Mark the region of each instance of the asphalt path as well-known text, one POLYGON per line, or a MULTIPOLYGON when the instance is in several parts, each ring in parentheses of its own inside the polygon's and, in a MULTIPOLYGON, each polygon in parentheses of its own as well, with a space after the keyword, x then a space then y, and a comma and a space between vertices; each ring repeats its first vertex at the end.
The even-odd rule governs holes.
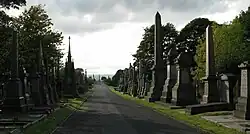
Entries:
POLYGON ((102 84, 95 84, 94 87, 94 91, 93 95, 84 105, 84 107, 87 107, 87 111, 83 112, 82 111, 78 111, 73 114, 60 126, 57 129, 53 134, 199 134, 198 130, 172 119, 158 113, 149 108, 141 106, 132 101, 124 99, 110 91, 106 85, 102 84))

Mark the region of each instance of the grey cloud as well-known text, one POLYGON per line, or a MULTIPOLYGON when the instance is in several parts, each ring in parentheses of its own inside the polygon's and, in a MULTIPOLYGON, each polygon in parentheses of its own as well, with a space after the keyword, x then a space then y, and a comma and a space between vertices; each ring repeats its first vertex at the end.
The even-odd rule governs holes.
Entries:
POLYGON ((47 0, 34 0, 27 0, 33 2, 30 3, 42 3, 47 4, 47 9, 50 15, 54 21, 56 27, 61 29, 65 32, 70 33, 76 33, 93 32, 103 30, 108 28, 112 28, 116 23, 127 21, 140 22, 153 22, 153 16, 157 10, 161 12, 163 20, 171 22, 174 22, 174 24, 180 24, 200 15, 227 11, 229 7, 226 1, 232 2, 238 0, 53 0, 55 1, 47 0), (94 17, 91 23, 87 23, 82 20, 83 16, 87 14, 93 15, 94 17), (130 20, 128 20, 129 13, 134 13, 134 17, 130 20), (70 20, 72 15, 80 19, 77 19, 70 20))

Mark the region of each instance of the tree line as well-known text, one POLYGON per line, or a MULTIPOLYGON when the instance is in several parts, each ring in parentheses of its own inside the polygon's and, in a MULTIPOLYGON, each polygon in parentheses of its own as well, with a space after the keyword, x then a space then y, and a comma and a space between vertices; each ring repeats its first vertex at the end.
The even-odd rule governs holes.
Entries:
POLYGON ((8 10, 12 8, 18 9, 21 7, 26 5, 26 0, 4 0, 0 2, 1 9, 0 14, 0 49, 0 73, 8 72, 10 67, 9 58, 9 50, 10 50, 9 46, 11 42, 12 38, 12 31, 15 30, 18 32, 19 52, 19 60, 21 65, 25 67, 28 72, 31 71, 36 63, 36 55, 39 50, 39 46, 41 42, 43 45, 43 50, 46 55, 48 62, 48 66, 56 65, 56 67, 59 63, 55 61, 62 58, 63 54, 59 47, 64 44, 62 44, 63 37, 61 32, 54 29, 53 26, 52 20, 44 9, 45 5, 34 5, 29 8, 24 10, 19 16, 15 17, 10 16, 5 13, 4 9, 8 10))
MULTIPOLYGON (((205 76, 205 58, 206 54, 205 49, 205 33, 207 25, 211 25, 213 29, 213 34, 215 49, 215 61, 216 71, 219 73, 232 73, 236 75, 240 75, 240 71, 237 66, 244 61, 249 61, 250 59, 250 6, 246 11, 242 11, 231 21, 226 23, 220 24, 214 21, 211 21, 207 18, 196 18, 192 20, 187 24, 179 32, 176 28, 172 23, 168 22, 162 25, 163 33, 163 53, 165 65, 169 57, 168 53, 170 49, 174 46, 177 50, 177 55, 184 51, 191 51, 195 59, 195 63, 193 63, 192 75, 197 79, 205 76)), ((144 29, 144 34, 142 35, 142 39, 138 47, 136 53, 132 56, 134 57, 134 61, 133 65, 137 67, 140 60, 143 64, 146 70, 146 73, 151 74, 151 69, 153 65, 154 49, 154 25, 150 25, 144 29)), ((112 85, 117 85, 121 70, 118 70, 112 78, 112 85)))

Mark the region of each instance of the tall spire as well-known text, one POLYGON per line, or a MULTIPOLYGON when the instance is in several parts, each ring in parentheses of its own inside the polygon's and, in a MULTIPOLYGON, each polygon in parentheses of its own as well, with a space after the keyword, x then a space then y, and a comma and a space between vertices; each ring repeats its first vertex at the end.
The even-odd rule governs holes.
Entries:
POLYGON ((70 35, 69 38, 68 37, 69 41, 68 56, 68 61, 70 64, 71 60, 71 56, 72 58, 71 54, 70 41, 71 37, 70 39, 70 35))

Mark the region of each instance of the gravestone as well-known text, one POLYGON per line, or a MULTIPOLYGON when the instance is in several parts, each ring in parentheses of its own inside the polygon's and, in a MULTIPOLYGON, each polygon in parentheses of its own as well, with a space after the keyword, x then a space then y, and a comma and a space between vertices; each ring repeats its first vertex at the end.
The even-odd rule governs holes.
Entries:
POLYGON ((205 84, 204 90, 203 101, 202 103, 208 103, 215 102, 219 102, 220 100, 219 92, 217 86, 217 79, 218 79, 216 75, 215 66, 214 48, 213 39, 212 27, 209 24, 206 29, 206 75, 203 79, 205 84))
POLYGON ((250 120, 250 88, 249 84, 250 80, 250 65, 248 61, 239 65, 239 67, 241 70, 241 78, 240 93, 240 97, 238 97, 238 101, 236 105, 236 110, 234 110, 234 116, 238 118, 241 118, 246 120, 250 120))
POLYGON ((31 95, 31 94, 28 83, 28 75, 24 67, 22 66, 20 66, 20 78, 22 83, 23 95, 25 98, 25 102, 27 106, 27 109, 28 111, 31 110, 34 105, 32 99, 30 95, 31 95))
MULTIPOLYGON (((71 58, 73 56, 71 56, 70 39, 71 39, 69 36, 69 42, 68 57, 67 61, 65 63, 65 83, 64 92, 63 92, 65 97, 69 97, 71 98, 78 97, 79 95, 77 91, 76 87, 75 72, 74 63, 71 58)), ((85 73, 87 76, 87 72, 85 69, 85 73)), ((87 78, 85 78, 85 79, 87 83, 87 78)))
POLYGON ((44 54, 45 69, 45 81, 47 86, 49 99, 50 103, 51 104, 55 104, 55 101, 52 87, 51 86, 50 73, 49 69, 50 70, 48 66, 48 58, 46 54, 44 54))
POLYGON ((40 64, 39 69, 39 74, 41 79, 40 80, 40 91, 42 98, 43 104, 46 105, 50 105, 50 101, 49 97, 48 88, 46 80, 46 67, 44 62, 45 62, 44 52, 43 49, 42 41, 40 41, 39 54, 39 64, 40 62, 39 66, 40 64))
POLYGON ((158 11, 155 16, 154 39, 154 64, 152 68, 152 82, 150 90, 149 102, 159 101, 161 96, 161 92, 162 92, 165 80, 165 71, 164 67, 163 54, 162 50, 163 50, 162 46, 163 42, 163 31, 161 23, 161 17, 158 11))
POLYGON ((55 72, 55 68, 53 64, 51 71, 51 86, 53 90, 53 93, 55 102, 58 102, 59 98, 57 93, 56 84, 55 72))
POLYGON ((165 80, 165 84, 163 88, 161 99, 161 101, 168 103, 170 103, 172 98, 172 89, 176 83, 177 81, 177 70, 175 62, 174 64, 174 59, 177 54, 176 48, 175 46, 171 48, 168 54, 167 67, 167 79, 165 80))
POLYGON ((124 92, 122 93, 128 94, 128 90, 129 76, 129 69, 127 68, 125 68, 124 73, 124 92))
MULTIPOLYGON (((38 69, 40 63, 37 63, 37 66, 35 66, 34 65, 33 70, 30 77, 31 85, 31 96, 35 106, 39 106, 43 105, 43 101, 40 91, 40 80, 41 78, 39 74, 38 69)), ((39 55, 37 52, 37 62, 39 61, 38 56, 39 55)))
POLYGON ((227 74, 221 74, 220 79, 219 84, 218 88, 219 86, 220 96, 220 100, 221 102, 225 102, 229 103, 231 109, 233 110, 235 108, 234 93, 233 89, 236 83, 237 79, 235 75, 230 73, 225 73, 227 74))
POLYGON ((184 106, 188 105, 197 104, 196 95, 196 91, 192 83, 193 82, 192 77, 190 71, 190 69, 194 61, 193 57, 191 52, 182 52, 177 58, 177 69, 178 73, 177 78, 177 82, 174 87, 172 91, 172 98, 171 102, 174 104, 178 106, 184 106))
POLYGON ((129 95, 132 95, 133 83, 133 68, 131 63, 129 64, 128 73, 128 89, 127 90, 129 91, 127 91, 129 95))
POLYGON ((63 94, 62 96, 63 92, 63 89, 61 88, 63 88, 62 84, 61 80, 62 81, 60 77, 60 57, 58 56, 56 60, 57 61, 56 74, 56 85, 57 93, 59 98, 62 98, 63 94))
POLYGON ((139 97, 140 98, 144 97, 144 90, 145 86, 144 73, 144 69, 143 65, 142 60, 139 61, 138 76, 138 83, 139 97))
POLYGON ((11 69, 11 73, 10 78, 6 86, 6 98, 4 99, 3 106, 3 112, 7 113, 18 112, 27 112, 27 107, 25 104, 25 98, 23 95, 22 85, 20 80, 19 77, 19 71, 18 67, 19 67, 18 57, 19 53, 18 54, 19 49, 18 38, 18 34, 17 32, 13 30, 12 39, 12 44, 9 46, 11 47, 10 51, 11 69))
POLYGON ((137 88, 137 71, 135 67, 136 66, 133 66, 132 71, 133 71, 132 78, 132 96, 134 97, 138 95, 137 88))

